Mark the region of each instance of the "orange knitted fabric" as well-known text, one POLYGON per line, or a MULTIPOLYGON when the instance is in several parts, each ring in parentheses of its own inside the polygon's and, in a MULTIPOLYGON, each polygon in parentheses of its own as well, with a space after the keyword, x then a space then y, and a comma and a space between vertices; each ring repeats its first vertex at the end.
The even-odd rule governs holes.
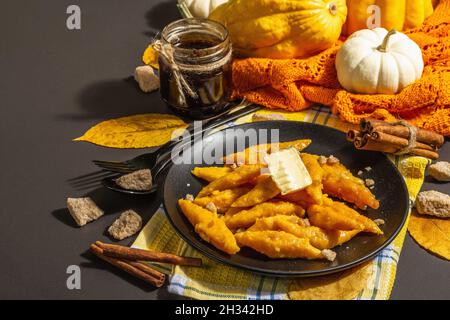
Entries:
POLYGON ((294 111, 298 111, 307 108, 313 103, 319 103, 328 106, 344 120, 353 123, 358 123, 362 118, 373 117, 385 120, 393 120, 397 118, 406 119, 416 126, 434 131, 450 137, 450 0, 441 0, 433 15, 426 21, 422 27, 406 32, 422 49, 425 65, 423 77, 396 95, 363 95, 350 93, 342 89, 338 83, 335 66, 335 56, 342 42, 316 56, 306 59, 274 60, 270 59, 252 58, 237 60, 233 63, 233 75, 234 97, 244 97, 250 101, 271 108, 278 108, 294 111))

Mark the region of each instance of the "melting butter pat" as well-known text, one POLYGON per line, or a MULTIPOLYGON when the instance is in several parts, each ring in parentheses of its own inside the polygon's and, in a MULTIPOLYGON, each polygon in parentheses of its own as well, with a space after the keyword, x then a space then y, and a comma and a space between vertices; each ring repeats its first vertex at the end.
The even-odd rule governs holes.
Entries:
POLYGON ((303 189, 312 184, 312 179, 297 150, 293 148, 288 148, 271 154, 266 156, 265 159, 272 178, 280 190, 282 195, 284 195, 303 189))

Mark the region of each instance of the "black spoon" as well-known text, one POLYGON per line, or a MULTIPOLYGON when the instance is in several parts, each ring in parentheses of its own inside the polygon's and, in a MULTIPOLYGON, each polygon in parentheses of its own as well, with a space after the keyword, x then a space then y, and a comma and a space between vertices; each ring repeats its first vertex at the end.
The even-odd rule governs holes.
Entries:
MULTIPOLYGON (((216 121, 209 125, 202 131, 191 137, 188 141, 180 141, 176 142, 173 148, 182 148, 187 145, 191 143, 191 140, 195 140, 200 137, 206 132, 226 124, 227 123, 235 120, 243 116, 259 110, 262 106, 252 105, 251 106, 247 106, 224 118, 220 118, 216 121)), ((129 190, 123 188, 116 184, 116 180, 122 175, 116 175, 118 176, 104 178, 102 181, 102 185, 107 188, 113 191, 126 194, 139 195, 148 195, 157 191, 157 185, 153 185, 151 189, 143 191, 129 190)), ((171 157, 171 152, 167 152, 166 154, 162 155, 163 160, 158 160, 158 163, 151 169, 154 182, 157 177, 172 160, 171 157)))

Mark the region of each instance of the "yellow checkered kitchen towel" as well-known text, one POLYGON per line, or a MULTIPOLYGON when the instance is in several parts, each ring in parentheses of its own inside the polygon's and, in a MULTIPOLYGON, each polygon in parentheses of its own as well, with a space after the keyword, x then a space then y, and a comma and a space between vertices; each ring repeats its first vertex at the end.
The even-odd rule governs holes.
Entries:
MULTIPOLYGON (((144 228, 134 243, 133 247, 202 258, 204 264, 203 268, 175 267, 156 265, 156 267, 170 276, 169 291, 183 296, 198 299, 243 299, 247 300, 262 299, 288 299, 288 289, 292 279, 283 279, 259 275, 218 263, 204 256, 181 239, 166 218, 163 208, 160 208, 144 228)), ((389 299, 395 278, 397 266, 407 229, 407 222, 398 237, 374 259, 368 266, 373 269, 365 287, 356 298, 362 300, 375 299, 380 300, 389 299)), ((411 201, 413 201, 421 188, 424 178, 424 173, 428 160, 421 157, 392 157, 391 159, 396 165, 404 177, 408 187, 411 201)), ((326 108, 316 107, 311 109, 295 113, 276 112, 282 114, 289 120, 310 122, 326 125, 344 131, 348 130, 351 125, 343 122, 333 115, 326 108)), ((238 120, 234 125, 251 121, 251 115, 238 120)), ((276 113, 273 111, 264 111, 259 113, 276 113)))

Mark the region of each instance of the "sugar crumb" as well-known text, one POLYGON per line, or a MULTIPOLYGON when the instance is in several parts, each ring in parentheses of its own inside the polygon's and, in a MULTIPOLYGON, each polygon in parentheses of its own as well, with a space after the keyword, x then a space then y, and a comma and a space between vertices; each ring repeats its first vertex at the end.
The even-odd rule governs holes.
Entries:
POLYGON ((332 165, 340 163, 340 160, 334 156, 332 155, 328 158, 327 163, 330 165, 332 165))
POLYGON ((214 213, 217 213, 217 209, 216 205, 212 202, 210 202, 204 207, 208 210, 214 213))
POLYGON ((318 160, 319 164, 322 165, 326 164, 328 160, 327 157, 323 156, 320 156, 318 160))
POLYGON ((334 251, 327 249, 323 250, 322 249, 322 253, 323 257, 332 262, 336 259, 336 253, 334 251))

